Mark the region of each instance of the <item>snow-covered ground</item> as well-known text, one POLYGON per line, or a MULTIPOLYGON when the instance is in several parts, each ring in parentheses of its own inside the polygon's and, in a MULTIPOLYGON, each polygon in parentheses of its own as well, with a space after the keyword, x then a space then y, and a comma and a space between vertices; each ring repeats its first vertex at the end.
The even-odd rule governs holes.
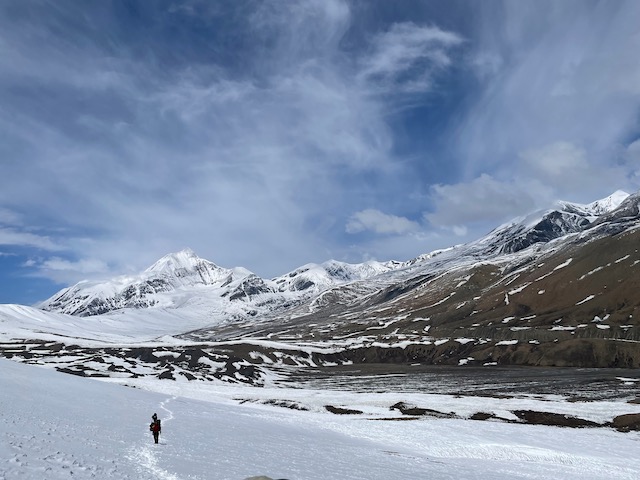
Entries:
MULTIPOLYGON (((453 419, 383 420, 382 412, 394 398, 388 394, 358 394, 346 392, 224 386, 215 383, 162 381, 150 379, 126 380, 140 388, 129 388, 107 382, 68 375, 0 359, 0 479, 112 478, 117 479, 243 479, 257 475, 294 480, 335 479, 582 479, 640 479, 640 433, 622 433, 606 428, 575 429, 453 419), (164 421, 160 444, 154 446, 147 426, 153 411, 164 421), (322 410, 322 404, 362 407, 365 415, 334 415, 322 410), (305 405, 309 411, 292 410, 257 403, 257 401, 284 398, 305 405)), ((429 407, 438 404, 439 411, 507 411, 515 407, 502 401, 520 402, 517 407, 541 408, 535 399, 496 399, 421 395, 401 398, 429 407)), ((637 406, 619 402, 596 402, 578 406, 584 418, 602 419, 618 413, 638 412, 637 406)), ((544 400, 544 411, 564 411, 571 406, 548 398, 544 400)))

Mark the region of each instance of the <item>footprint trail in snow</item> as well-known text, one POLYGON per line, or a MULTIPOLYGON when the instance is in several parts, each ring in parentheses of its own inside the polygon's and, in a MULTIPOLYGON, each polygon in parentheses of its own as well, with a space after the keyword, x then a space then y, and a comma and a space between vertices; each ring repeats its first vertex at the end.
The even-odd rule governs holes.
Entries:
MULTIPOLYGON (((141 471, 152 474, 154 478, 165 480, 180 480, 180 477, 162 468, 158 464, 158 452, 157 445, 151 444, 145 439, 144 444, 138 448, 134 447, 129 458, 140 466, 141 471)), ((160 417, 164 426, 174 418, 173 412, 166 405, 178 397, 174 397, 167 399, 160 403, 160 409, 167 413, 164 418, 160 417)), ((160 445, 166 445, 167 441, 162 441, 162 434, 160 445)))

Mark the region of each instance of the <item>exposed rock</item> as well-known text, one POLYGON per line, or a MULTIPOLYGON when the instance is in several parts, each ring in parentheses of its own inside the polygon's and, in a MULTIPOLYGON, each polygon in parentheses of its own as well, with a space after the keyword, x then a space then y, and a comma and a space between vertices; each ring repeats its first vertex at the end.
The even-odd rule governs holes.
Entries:
POLYGON ((398 402, 390 407, 391 410, 397 410, 404 415, 415 416, 431 416, 437 418, 456 418, 457 416, 453 413, 445 413, 430 409, 427 409, 408 405, 403 402, 398 402))
POLYGON ((572 416, 548 412, 542 412, 526 410, 517 410, 512 412, 520 419, 526 423, 530 424, 578 428, 589 427, 599 427, 603 426, 602 424, 572 416))
POLYGON ((621 431, 627 432, 630 431, 640 431, 640 414, 626 414, 615 417, 612 422, 613 427, 621 431))
POLYGON ((482 412, 478 412, 476 413, 475 413, 469 417, 472 420, 476 420, 485 421, 485 420, 497 418, 495 414, 491 413, 482 412))
POLYGON ((286 408, 293 410, 304 411, 308 411, 309 409, 295 402, 287 400, 278 400, 272 399, 264 402, 265 404, 270 405, 286 408))
POLYGON ((331 413, 341 415, 345 415, 362 414, 363 412, 359 410, 342 408, 341 407, 337 407, 330 405, 325 405, 325 409, 331 413))
MULTIPOLYGON (((253 476, 245 479, 246 480, 275 480, 270 477, 264 476, 253 476)), ((278 480, 288 480, 286 479, 275 479, 278 480)))

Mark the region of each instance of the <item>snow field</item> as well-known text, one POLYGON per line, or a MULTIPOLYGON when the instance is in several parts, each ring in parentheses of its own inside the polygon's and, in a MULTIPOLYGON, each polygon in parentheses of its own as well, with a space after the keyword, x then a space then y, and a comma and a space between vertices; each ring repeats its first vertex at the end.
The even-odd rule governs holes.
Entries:
MULTIPOLYGON (((356 480, 415 478, 444 479, 637 479, 640 472, 637 431, 625 435, 610 429, 570 429, 463 420, 425 419, 409 421, 381 420, 395 415, 387 409, 390 401, 400 399, 401 394, 361 394, 300 389, 255 388, 194 382, 155 381, 151 379, 126 380, 139 388, 128 388, 108 382, 72 376, 4 360, 0 361, 0 479, 32 479, 93 478, 175 480, 182 479, 240 480, 258 475, 295 480, 337 479, 356 480), (321 410, 323 404, 361 406, 367 414, 355 416, 332 415, 321 410), (251 402, 284 397, 311 407, 309 411, 298 411, 251 402), (164 421, 159 445, 155 445, 147 428, 153 411, 164 421)), ((560 399, 499 399, 413 394, 402 399, 441 411, 474 412, 491 408, 505 411, 514 407, 500 402, 511 400, 537 408, 544 402, 548 410, 570 408, 560 399)), ((617 410, 629 413, 640 409, 622 402, 588 402, 583 405, 570 404, 584 417, 601 418, 617 410)))

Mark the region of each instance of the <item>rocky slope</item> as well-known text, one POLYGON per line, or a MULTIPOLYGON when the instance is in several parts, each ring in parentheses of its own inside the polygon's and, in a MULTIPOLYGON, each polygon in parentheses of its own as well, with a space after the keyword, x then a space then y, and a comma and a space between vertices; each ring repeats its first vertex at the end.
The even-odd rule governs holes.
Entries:
POLYGON ((637 294, 640 279, 640 217, 638 211, 640 196, 636 194, 618 202, 599 202, 610 205, 610 210, 563 204, 563 209, 546 212, 535 221, 517 222, 500 228, 476 242, 440 252, 373 279, 353 282, 326 290, 312 301, 273 321, 267 318, 243 326, 242 332, 233 325, 190 332, 185 339, 231 339, 239 336, 265 336, 274 340, 331 344, 342 349, 340 361, 367 362, 414 362, 460 364, 522 364, 527 365, 640 367, 640 298, 637 294))
MULTIPOLYGON (((171 355, 151 355, 166 344, 159 343, 143 354, 138 347, 105 354, 105 347, 75 348, 76 356, 59 367, 85 374, 135 374, 139 369, 170 378, 178 371, 188 378, 224 378, 261 383, 265 369, 346 364, 403 363, 463 365, 519 365, 640 368, 640 251, 640 194, 628 195, 617 192, 609 198, 587 205, 560 203, 555 208, 512 221, 474 242, 426 254, 410 261, 351 265, 333 261, 320 265, 307 265, 281 277, 265 281, 245 269, 224 269, 198 257, 190 250, 166 256, 137 277, 125 277, 98 284, 79 284, 57 294, 43 305, 46 310, 85 316, 85 338, 94 338, 107 323, 117 333, 119 322, 157 321, 166 317, 172 326, 171 355), (176 322, 197 317, 177 335, 176 322), (95 358, 113 358, 102 365, 95 358)), ((45 344, 40 348, 11 345, 3 347, 8 354, 42 363, 58 354, 45 344)))

